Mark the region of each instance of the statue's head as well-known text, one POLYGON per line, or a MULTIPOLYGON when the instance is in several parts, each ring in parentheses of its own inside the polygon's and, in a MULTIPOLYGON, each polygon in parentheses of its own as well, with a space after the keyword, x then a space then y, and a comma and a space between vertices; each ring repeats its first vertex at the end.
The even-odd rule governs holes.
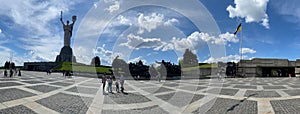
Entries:
POLYGON ((67 20, 67 26, 69 24, 69 20, 67 20))

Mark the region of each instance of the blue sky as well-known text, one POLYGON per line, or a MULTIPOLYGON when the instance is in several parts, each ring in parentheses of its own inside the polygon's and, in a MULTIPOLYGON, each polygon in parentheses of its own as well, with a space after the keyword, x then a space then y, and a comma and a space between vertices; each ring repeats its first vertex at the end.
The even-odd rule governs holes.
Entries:
POLYGON ((47 0, 43 1, 35 0, 31 0, 25 1, 21 0, 7 1, 1 1, 0 8, 0 64, 4 64, 13 55, 12 60, 18 65, 23 65, 23 62, 34 61, 54 61, 63 45, 63 32, 61 23, 59 21, 60 11, 63 11, 63 17, 64 21, 71 20, 72 15, 77 15, 77 20, 74 26, 72 41, 72 47, 78 62, 89 64, 93 56, 100 56, 102 64, 110 65, 113 58, 118 55, 125 60, 129 62, 134 62, 141 60, 148 64, 162 60, 173 62, 177 64, 178 60, 182 58, 183 53, 186 48, 193 50, 197 55, 200 62, 237 61, 240 59, 240 38, 243 38, 243 59, 260 58, 281 58, 293 60, 298 59, 300 54, 300 14, 299 1, 294 0, 198 0, 183 1, 181 0, 173 0, 169 6, 169 1, 163 2, 159 0, 146 1, 124 0, 78 0, 74 1, 60 0, 47 0), (238 33, 237 37, 234 37, 233 33, 240 22, 242 23, 243 31, 238 33))

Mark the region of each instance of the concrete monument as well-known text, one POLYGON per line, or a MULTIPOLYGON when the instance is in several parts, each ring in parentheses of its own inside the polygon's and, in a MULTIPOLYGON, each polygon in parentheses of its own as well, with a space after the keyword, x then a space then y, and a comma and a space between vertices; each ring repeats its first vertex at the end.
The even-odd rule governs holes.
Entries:
POLYGON ((64 32, 64 45, 62 49, 61 50, 59 55, 57 55, 56 60, 56 62, 76 62, 76 59, 74 55, 73 57, 72 47, 71 49, 70 45, 72 34, 73 26, 76 20, 76 16, 72 16, 72 21, 71 25, 67 19, 67 21, 66 25, 63 21, 62 17, 62 13, 61 11, 61 16, 60 20, 63 26, 64 32))

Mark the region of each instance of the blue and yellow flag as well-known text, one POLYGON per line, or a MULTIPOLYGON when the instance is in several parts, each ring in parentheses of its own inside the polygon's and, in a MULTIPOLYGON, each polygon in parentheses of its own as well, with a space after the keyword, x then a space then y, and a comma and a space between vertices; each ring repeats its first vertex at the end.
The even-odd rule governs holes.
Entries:
POLYGON ((234 33, 234 35, 235 37, 238 31, 239 33, 242 29, 242 24, 241 22, 234 33))

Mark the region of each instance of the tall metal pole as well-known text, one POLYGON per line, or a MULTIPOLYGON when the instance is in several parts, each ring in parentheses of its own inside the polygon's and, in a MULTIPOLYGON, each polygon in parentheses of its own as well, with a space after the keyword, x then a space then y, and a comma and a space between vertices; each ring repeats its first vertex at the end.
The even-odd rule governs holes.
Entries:
POLYGON ((244 29, 241 24, 242 30, 239 32, 241 32, 240 41, 241 39, 240 44, 240 58, 241 72, 243 77, 244 75, 243 68, 241 64, 241 60, 243 59, 243 50, 242 49, 243 45, 242 47, 243 37, 243 29, 244 29))
MULTIPOLYGON (((240 60, 244 59, 243 58, 243 52, 242 48, 243 34, 243 30, 241 30, 240 43, 240 60)), ((243 28, 242 27, 242 29, 243 29, 243 28)))

